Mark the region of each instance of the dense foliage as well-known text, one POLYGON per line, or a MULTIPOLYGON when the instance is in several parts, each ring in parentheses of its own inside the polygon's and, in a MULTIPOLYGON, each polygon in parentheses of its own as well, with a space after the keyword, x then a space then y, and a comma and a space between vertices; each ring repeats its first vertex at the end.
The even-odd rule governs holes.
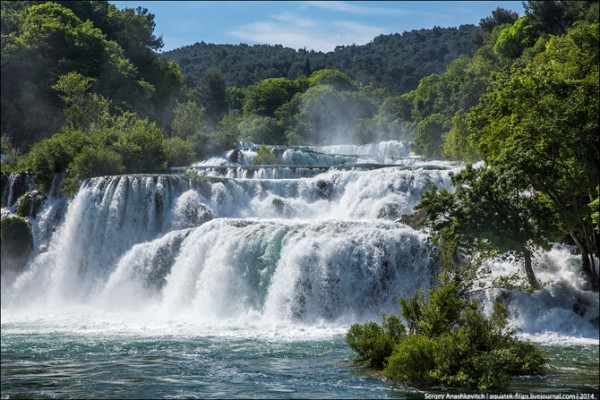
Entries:
POLYGON ((506 327, 507 310, 500 303, 496 303, 491 317, 485 317, 470 293, 470 280, 465 278, 467 271, 452 274, 447 272, 441 275, 438 286, 429 291, 428 299, 421 289, 409 298, 399 297, 402 308, 402 320, 396 315, 384 315, 382 325, 373 322, 352 325, 345 338, 347 343, 358 355, 356 361, 384 371, 384 375, 392 379, 406 382, 416 387, 448 386, 484 390, 497 390, 506 387, 510 376, 544 374, 545 357, 538 348, 531 344, 518 340, 506 327))
MULTIPOLYGON (((541 2, 529 2, 528 13, 510 25, 498 26, 464 69, 469 70, 486 58, 495 62, 487 64, 486 71, 482 76, 486 84, 476 104, 469 108, 451 106, 456 101, 450 100, 441 109, 459 110, 452 120, 452 124, 437 130, 417 130, 417 143, 423 154, 437 155, 431 146, 442 141, 442 155, 465 161, 483 159, 487 165, 476 171, 468 168, 453 179, 457 189, 453 194, 443 191, 425 196, 419 207, 428 213, 427 224, 437 232, 455 222, 467 250, 481 253, 483 244, 497 253, 515 252, 523 257, 530 282, 535 286, 530 256, 533 249, 547 246, 561 237, 568 237, 578 248, 582 256, 582 267, 593 289, 599 288, 594 256, 600 255, 599 231, 592 218, 595 210, 589 207, 598 196, 597 191, 600 169, 599 114, 599 47, 598 2, 541 2), (439 139, 433 140, 435 131, 440 133, 439 139)), ((434 88, 432 109, 427 109, 428 103, 423 101, 427 123, 441 114, 434 105, 446 91, 434 88)))
POLYGON ((366 45, 337 46, 334 51, 327 53, 286 48, 280 45, 223 45, 209 44, 202 42, 165 52, 160 56, 164 59, 177 62, 184 73, 191 75, 199 83, 210 68, 215 68, 223 72, 226 84, 230 86, 243 88, 264 79, 282 77, 289 79, 296 79, 303 75, 308 76, 313 72, 322 69, 333 69, 341 71, 359 83, 387 89, 390 93, 399 94, 415 89, 420 79, 433 73, 441 73, 452 60, 463 54, 472 55, 473 45, 481 35, 480 29, 473 25, 463 25, 458 28, 439 28, 414 30, 400 34, 380 35, 366 45))
POLYGON ((1 133, 12 138, 12 144, 25 150, 33 143, 47 137, 61 128, 65 119, 62 109, 65 101, 54 88, 62 77, 75 72, 86 77, 86 84, 93 93, 111 99, 111 112, 131 111, 152 119, 165 127, 170 120, 174 101, 182 86, 183 78, 176 64, 159 60, 154 51, 162 46, 162 41, 153 35, 154 15, 143 8, 118 10, 115 6, 103 1, 81 2, 2 1, 1 5, 2 47, 1 72, 1 133))

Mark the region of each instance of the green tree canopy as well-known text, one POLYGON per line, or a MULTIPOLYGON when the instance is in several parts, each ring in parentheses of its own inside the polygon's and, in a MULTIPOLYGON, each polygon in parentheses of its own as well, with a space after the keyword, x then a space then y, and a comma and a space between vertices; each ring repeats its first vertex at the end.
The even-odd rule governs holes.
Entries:
POLYGON ((598 180, 600 153, 598 138, 599 100, 598 54, 599 44, 598 23, 578 23, 566 35, 551 37, 544 51, 530 60, 524 68, 516 68, 507 73, 500 74, 490 85, 482 101, 468 116, 469 129, 480 154, 491 167, 503 169, 529 183, 534 190, 545 195, 554 204, 563 231, 571 236, 578 245, 584 257, 584 269, 598 282, 593 266, 594 260, 587 255, 591 252, 598 254, 598 238, 592 234, 590 210, 587 204, 593 199, 598 180))

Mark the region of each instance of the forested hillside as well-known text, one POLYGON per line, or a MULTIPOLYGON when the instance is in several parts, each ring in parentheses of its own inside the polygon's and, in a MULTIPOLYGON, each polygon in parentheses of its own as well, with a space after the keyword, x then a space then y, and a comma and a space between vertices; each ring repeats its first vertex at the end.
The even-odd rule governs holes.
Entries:
POLYGON ((363 85, 371 84, 379 88, 384 88, 393 94, 400 94, 416 88, 420 79, 433 73, 442 73, 450 62, 461 55, 471 56, 474 48, 482 41, 482 30, 476 25, 463 25, 457 28, 439 28, 415 30, 408 32, 377 36, 372 42, 365 45, 337 46, 334 51, 327 53, 286 48, 280 45, 224 45, 208 44, 203 42, 162 53, 161 58, 177 62, 183 72, 193 77, 199 83, 208 69, 214 68, 222 72, 227 86, 245 87, 264 79, 279 77, 295 79, 302 75, 308 76, 313 72, 325 68, 339 70, 363 85))
MULTIPOLYGON (((120 9, 106 2, 63 1, 59 2, 27 1, 1 1, 2 32, 1 89, 1 133, 10 137, 13 145, 26 149, 34 142, 44 138, 59 130, 65 120, 63 109, 70 101, 64 97, 73 96, 54 87, 61 77, 75 71, 88 78, 90 91, 111 101, 110 112, 130 111, 151 119, 166 127, 170 121, 175 100, 182 86, 183 77, 175 63, 162 61, 157 58, 155 51, 162 47, 162 41, 154 35, 154 16, 146 9, 120 9)), ((81 87, 67 90, 81 90, 81 87)))

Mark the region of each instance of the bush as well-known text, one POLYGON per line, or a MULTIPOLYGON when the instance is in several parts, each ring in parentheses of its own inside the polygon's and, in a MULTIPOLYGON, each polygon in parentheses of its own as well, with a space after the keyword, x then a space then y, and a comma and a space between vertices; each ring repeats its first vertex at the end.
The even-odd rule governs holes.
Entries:
POLYGON ((89 146, 84 148, 81 152, 77 154, 69 165, 72 176, 82 180, 95 176, 111 175, 122 174, 125 170, 121 155, 117 153, 109 148, 99 147, 93 147, 89 146))
POLYGON ((187 140, 175 136, 164 140, 166 150, 168 155, 167 162, 167 167, 178 166, 186 166, 191 164, 195 159, 195 155, 194 144, 187 140))
POLYGON ((405 329, 398 317, 392 315, 387 317, 384 314, 382 326, 374 322, 367 323, 363 325, 357 324, 353 324, 350 329, 345 338, 346 342, 353 350, 359 354, 357 361, 376 368, 383 368, 387 359, 392 353, 394 346, 405 334, 405 329))
POLYGON ((393 352, 387 361, 387 365, 384 370, 384 374, 391 379, 399 381, 407 382, 418 387, 422 387, 436 383, 436 379, 432 375, 435 365, 435 358, 436 346, 433 340, 423 335, 410 335, 400 342, 393 350, 393 352))
POLYGON ((58 133, 33 145, 30 151, 23 157, 19 161, 19 169, 33 172, 37 183, 43 191, 47 191, 50 187, 55 173, 66 170, 77 154, 87 145, 91 143, 90 138, 80 131, 65 131, 67 132, 58 133))
POLYGON ((274 165, 281 164, 281 162, 271 151, 267 146, 261 145, 259 148, 257 155, 253 160, 253 165, 274 165))
POLYGON ((112 128, 117 138, 116 142, 112 144, 112 148, 121 155, 125 166, 125 172, 130 173, 153 173, 162 171, 166 167, 167 157, 167 152, 164 145, 164 136, 162 130, 155 122, 151 122, 147 119, 141 119, 136 114, 130 113, 125 113, 118 117, 114 128, 112 128))
POLYGON ((392 379, 402 381, 420 388, 435 385, 475 389, 484 391, 502 389, 508 384, 510 375, 544 374, 545 356, 535 345, 518 340, 512 332, 506 330, 507 310, 497 302, 493 314, 487 318, 480 311, 475 300, 470 299, 468 280, 463 281, 458 273, 452 275, 446 272, 441 276, 438 287, 430 290, 428 300, 421 289, 409 299, 399 298, 402 305, 402 315, 408 326, 409 335, 405 333, 407 329, 397 317, 385 317, 381 326, 374 322, 352 325, 346 336, 346 342, 358 355, 356 361, 383 370, 384 375, 392 379))

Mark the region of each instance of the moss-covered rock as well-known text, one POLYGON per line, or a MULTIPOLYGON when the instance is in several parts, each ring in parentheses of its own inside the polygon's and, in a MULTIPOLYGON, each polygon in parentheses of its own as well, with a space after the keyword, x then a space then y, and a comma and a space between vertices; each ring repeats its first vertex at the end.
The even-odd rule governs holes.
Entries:
POLYGON ((33 236, 29 224, 25 218, 15 215, 10 215, 1 218, 0 225, 0 257, 2 272, 9 269, 14 270, 20 270, 24 268, 33 247, 33 236))
POLYGON ((35 218, 37 214, 41 208, 43 204, 46 199, 46 195, 39 191, 35 190, 35 191, 28 192, 21 196, 17 201, 15 205, 15 212, 18 216, 25 217, 31 217, 35 218))

